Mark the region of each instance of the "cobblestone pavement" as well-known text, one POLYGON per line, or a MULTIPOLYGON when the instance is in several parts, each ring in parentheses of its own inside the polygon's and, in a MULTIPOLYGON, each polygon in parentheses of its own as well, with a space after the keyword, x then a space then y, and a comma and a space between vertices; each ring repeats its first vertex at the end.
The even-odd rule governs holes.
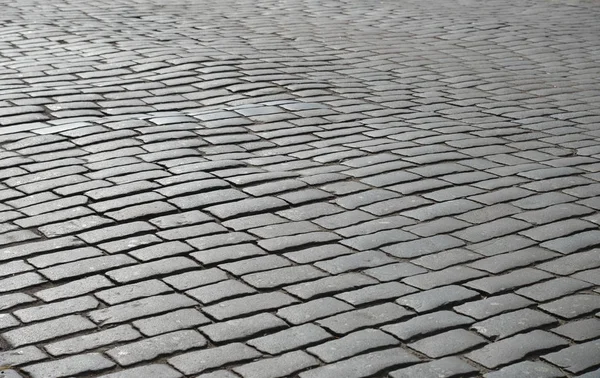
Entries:
POLYGON ((152 0, 17 0, 3 3, 0 20, 0 378, 101 377, 303 378, 600 377, 600 21, 598 1, 456 0, 279 0, 162 1, 152 0))

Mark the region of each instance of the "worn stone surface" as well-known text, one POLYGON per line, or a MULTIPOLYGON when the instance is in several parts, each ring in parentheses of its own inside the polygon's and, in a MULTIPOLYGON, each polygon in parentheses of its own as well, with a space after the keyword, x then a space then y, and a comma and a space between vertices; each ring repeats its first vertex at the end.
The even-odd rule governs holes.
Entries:
POLYGON ((197 378, 338 377, 589 376, 600 369, 596 356, 600 307, 600 90, 598 2, 590 1, 415 1, 306 0, 139 1, 17 0, 3 3, 0 24, 0 352, 0 375, 38 377, 104 376, 118 378, 145 376, 197 378))

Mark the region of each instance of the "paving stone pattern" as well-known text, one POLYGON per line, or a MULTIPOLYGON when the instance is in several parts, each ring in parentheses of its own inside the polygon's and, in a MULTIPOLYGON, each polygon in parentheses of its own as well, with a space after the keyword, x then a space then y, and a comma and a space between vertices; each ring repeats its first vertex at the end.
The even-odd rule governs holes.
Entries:
POLYGON ((396 377, 600 377, 600 55, 600 4, 592 0, 492 0, 373 0, 73 1, 17 0, 3 3, 0 20, 0 376, 38 378, 83 377, 325 378, 396 377))

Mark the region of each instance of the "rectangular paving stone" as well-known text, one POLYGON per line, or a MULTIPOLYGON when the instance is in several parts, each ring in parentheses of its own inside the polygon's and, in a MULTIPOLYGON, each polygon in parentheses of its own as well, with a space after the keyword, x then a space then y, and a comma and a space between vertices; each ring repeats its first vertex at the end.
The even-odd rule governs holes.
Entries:
POLYGON ((5 314, 0 314, 0 330, 4 330, 10 328, 11 328, 20 324, 19 320, 12 315, 7 313, 5 314))
POLYGON ((547 262, 537 265, 536 267, 545 271, 560 275, 569 275, 582 270, 593 268, 600 267, 600 249, 591 249, 593 250, 583 252, 575 253, 547 262))
POLYGON ((520 231, 529 227, 530 227, 530 224, 522 221, 509 218, 502 218, 480 225, 476 225, 454 233, 453 236, 457 237, 472 243, 477 243, 520 231))
POLYGON ((207 222, 213 220, 212 217, 198 210, 194 210, 185 212, 153 218, 149 222, 161 229, 166 229, 191 225, 207 222))
POLYGON ((436 235, 449 233, 458 230, 462 229, 469 226, 470 224, 466 222, 450 217, 443 217, 435 220, 430 221, 426 222, 422 222, 412 226, 406 227, 405 230, 422 237, 428 237, 436 235))
POLYGON ((94 298, 90 296, 81 297, 39 306, 25 308, 13 312, 22 322, 27 323, 67 315, 92 309, 98 307, 100 303, 94 298))
POLYGON ((75 297, 86 294, 104 288, 114 286, 113 283, 103 276, 99 275, 94 275, 92 276, 69 282, 62 285, 56 286, 50 288, 37 291, 34 295, 46 302, 50 302, 62 299, 75 297))
POLYGON ((210 323, 210 320, 198 311, 190 308, 173 311, 162 315, 136 320, 132 322, 133 326, 146 336, 154 336, 160 334, 198 326, 210 323))
POLYGON ((271 212, 287 207, 289 205, 284 201, 275 197, 262 197, 258 198, 251 198, 229 203, 212 206, 205 210, 220 219, 228 219, 234 217, 251 215, 256 213, 271 212))
POLYGON ((512 293, 488 297, 477 301, 470 302, 454 307, 453 310, 460 313, 476 319, 480 320, 509 311, 527 307, 533 304, 535 302, 512 293))
POLYGON ((115 363, 98 353, 85 354, 69 357, 57 360, 30 365, 22 369, 33 378, 57 377, 64 377, 75 376, 88 373, 98 372, 115 366, 115 363))
POLYGON ((0 261, 7 261, 12 259, 21 258, 40 253, 52 252, 59 250, 81 246, 85 243, 76 237, 64 237, 59 238, 17 245, 1 249, 0 250, 0 261))
POLYGON ((156 261, 133 265, 131 266, 110 271, 105 274, 117 283, 126 283, 141 280, 152 277, 165 275, 174 273, 179 271, 197 268, 198 266, 194 261, 185 257, 174 257, 156 261))
POLYGON ((522 268, 524 269, 515 270, 503 275, 482 278, 468 282, 464 285, 489 294, 497 294, 529 285, 552 278, 552 275, 543 271, 531 268, 522 268))
POLYGON ((414 218, 420 221, 426 221, 441 217, 459 214, 462 214, 471 210, 476 209, 481 207, 481 205, 465 199, 457 199, 420 207, 418 208, 400 213, 404 216, 414 218))
POLYGON ((206 339, 196 331, 192 330, 182 330, 153 337, 109 349, 105 353, 120 364, 122 366, 126 366, 155 359, 162 356, 185 351, 191 349, 205 346, 207 343, 206 339))
POLYGON ((310 247, 305 249, 301 249, 297 251, 289 252, 282 255, 299 264, 311 263, 313 262, 350 254, 354 253, 352 250, 339 244, 325 244, 318 246, 310 247))
POLYGON ((127 378, 150 377, 173 378, 180 378, 182 377, 181 373, 166 365, 160 364, 152 364, 150 365, 142 366, 124 370, 114 373, 103 375, 99 378, 127 378))
POLYGON ((477 373, 479 370, 457 357, 446 357, 440 359, 411 366, 391 372, 389 377, 396 378, 411 378, 415 377, 426 378, 451 378, 471 375, 477 373))
POLYGON ((532 247, 523 250, 492 256, 469 264, 468 266, 481 270, 496 274, 516 268, 530 265, 533 263, 548 260, 560 256, 559 254, 536 247, 532 247))
POLYGON ((377 248, 390 244, 411 240, 417 238, 413 234, 400 230, 385 230, 370 234, 355 237, 342 240, 340 243, 360 251, 377 248))
POLYGON ((553 332, 561 336, 569 338, 576 341, 584 341, 596 338, 600 335, 600 319, 596 318, 590 318, 566 323, 551 330, 553 332))
POLYGON ((530 309, 523 309, 498 315, 477 323, 473 324, 471 328, 490 339, 497 340, 505 338, 521 332, 528 331, 532 329, 545 327, 557 323, 557 319, 541 312, 530 309))
POLYGON ((522 249, 536 244, 536 242, 532 240, 519 235, 509 235, 501 237, 475 244, 471 244, 465 247, 475 252, 487 256, 491 256, 522 249))
POLYGON ((367 329, 351 333, 341 338, 325 342, 316 346, 311 347, 306 350, 317 357, 323 361, 329 363, 381 348, 385 347, 398 345, 400 342, 393 337, 381 331, 373 329, 367 329))
POLYGON ((431 270, 439 270, 447 268, 451 266, 471 261, 480 259, 482 256, 476 253, 461 248, 458 248, 427 255, 411 260, 411 263, 425 267, 431 270))
POLYGON ((192 239, 190 238, 201 237, 207 235, 220 233, 227 231, 224 227, 220 225, 215 222, 210 222, 200 225, 195 225, 183 227, 174 228, 167 230, 157 232, 156 235, 161 238, 167 240, 183 240, 187 239, 188 243, 196 239, 192 239))
POLYGON ((212 268, 208 269, 202 269, 170 276, 163 278, 163 281, 170 285, 178 290, 185 290, 201 286, 207 285, 226 280, 228 277, 225 272, 217 268, 212 268))
POLYGON ((487 275, 483 272, 463 266, 457 266, 451 267, 436 272, 432 272, 413 276, 403 279, 402 282, 425 290, 447 285, 454 284, 485 276, 487 275))
POLYGON ((352 311, 336 315, 317 321, 318 324, 333 332, 337 335, 342 335, 363 328, 371 327, 382 324, 387 323, 411 316, 413 312, 406 310, 403 307, 390 303, 383 304, 352 311))
POLYGON ((223 222, 222 224, 227 227, 233 229, 237 231, 250 229, 253 228, 285 222, 285 219, 278 216, 274 214, 267 213, 265 214, 253 215, 244 217, 236 218, 223 222))
POLYGON ((571 319, 597 311, 600 309, 600 298, 598 295, 590 294, 576 294, 537 306, 542 310, 553 315, 566 319, 571 319))
POLYGON ((319 361, 315 358, 302 351, 294 351, 277 357, 259 360, 232 369, 246 378, 280 378, 293 376, 296 372, 319 365, 319 361))
POLYGON ((233 299, 214 305, 203 308, 203 311, 212 317, 221 320, 225 320, 245 315, 250 315, 254 313, 277 309, 297 302, 297 300, 290 296, 280 292, 271 292, 269 293, 262 293, 246 296, 241 298, 233 299))
POLYGON ((337 274, 346 272, 351 270, 355 270, 363 268, 368 268, 388 264, 396 261, 384 253, 376 251, 365 251, 324 261, 315 263, 315 266, 332 274, 337 274))
POLYGON ((104 213, 124 208, 128 206, 162 200, 165 198, 158 193, 152 192, 146 192, 133 195, 123 196, 116 198, 93 203, 88 205, 91 208, 98 213, 104 213))
POLYGON ((83 352, 116 343, 125 342, 137 339, 141 337, 140 333, 128 325, 123 325, 117 327, 111 328, 101 331, 74 337, 68 339, 50 343, 44 346, 44 349, 53 356, 58 356, 74 354, 79 354, 83 352))
POLYGON ((93 213, 92 211, 84 207, 79 206, 72 208, 61 210, 51 212, 19 219, 14 222, 19 226, 25 228, 29 228, 43 226, 48 224, 67 220, 87 215, 93 213))
MULTIPOLYGON (((390 214, 432 203, 430 200, 417 196, 407 196, 400 198, 395 198, 361 207, 359 209, 378 216, 390 214)), ((397 190, 395 186, 391 186, 389 190, 397 190)))
POLYGON ((224 262, 236 261, 245 258, 266 255, 266 251, 253 244, 247 243, 240 243, 240 244, 204 250, 189 255, 204 265, 216 264, 224 262))
POLYGON ((302 299, 311 299, 315 297, 322 296, 348 290, 352 288, 358 288, 378 283, 377 281, 367 276, 356 273, 349 273, 331 277, 327 277, 305 283, 301 283, 283 288, 288 292, 302 299))
POLYGON ((529 230, 519 232, 523 235, 537 241, 544 241, 568 235, 578 231, 582 231, 593 228, 596 228, 597 226, 589 222, 578 219, 569 219, 560 221, 536 227, 529 230))
POLYGON ((128 251, 137 248, 148 245, 156 244, 163 240, 152 234, 144 234, 146 235, 141 235, 129 237, 125 239, 117 240, 104 243, 98 245, 98 249, 99 248, 110 254, 114 254, 128 251))
POLYGON ((144 218, 150 216, 178 211, 175 207, 165 202, 153 202, 131 206, 115 211, 105 213, 104 215, 117 221, 129 221, 138 218, 144 218))
POLYGON ((256 315, 207 325, 198 329, 212 341, 216 343, 228 342, 242 339, 246 339, 261 334, 270 333, 287 327, 286 322, 279 318, 269 313, 262 313, 256 315))
POLYGON ((189 252, 193 251, 193 248, 186 244, 180 241, 169 241, 171 242, 153 244, 153 245, 147 247, 134 250, 128 253, 130 255, 137 259, 145 262, 146 261, 154 260, 165 257, 169 257, 177 255, 183 255, 189 252))
POLYGON ((335 297, 343 300, 355 306, 365 305, 364 304, 386 300, 394 299, 418 291, 414 288, 397 282, 390 282, 381 284, 368 286, 363 288, 338 294, 335 297))
POLYGON ((74 262, 58 265, 40 270, 39 272, 52 281, 56 281, 68 278, 79 277, 89 274, 99 273, 105 271, 118 267, 135 264, 137 260, 125 255, 115 255, 111 256, 104 256, 81 260, 74 262))
POLYGON ((401 263, 389 264, 384 266, 367 269, 362 272, 369 276, 373 277, 382 282, 394 281, 403 278, 408 277, 419 274, 425 273, 428 271, 416 265, 409 263, 405 263, 401 263))
POLYGON ((465 326, 472 324, 474 320, 468 317, 449 311, 443 310, 428 314, 420 315, 398 323, 388 325, 381 327, 382 330, 393 335, 403 341, 408 341, 412 339, 418 339, 425 336, 458 327, 465 326))
POLYGON ((187 375, 201 373, 207 370, 219 368, 234 363, 240 363, 260 357, 261 353, 250 347, 240 343, 233 343, 220 347, 212 348, 186 353, 169 359, 168 363, 180 371, 187 375))
POLYGON ((299 265, 297 266, 287 267, 261 272, 248 274, 243 276, 242 280, 258 289, 263 289, 279 287, 288 284, 312 280, 326 276, 327 274, 309 265, 299 265))
POLYGON ((494 369, 520 360, 533 353, 537 354, 559 347, 568 345, 568 341, 545 331, 539 330, 535 330, 530 332, 521 334, 492 343, 485 346, 466 355, 467 358, 489 369, 494 369))
POLYGON ((67 316, 15 329, 2 334, 3 339, 7 341, 11 346, 16 347, 39 342, 95 328, 95 325, 87 319, 78 315, 67 316))
POLYGON ((371 234, 380 231, 393 229, 396 230, 405 226, 414 224, 416 222, 409 218, 402 216, 390 216, 386 217, 381 217, 358 224, 336 230, 337 233, 345 237, 359 236, 371 234))
POLYGON ((47 253, 42 255, 30 258, 27 261, 38 268, 45 268, 50 266, 84 259, 90 257, 97 257, 103 255, 101 250, 91 247, 85 247, 83 248, 71 249, 69 250, 51 253, 47 253))
POLYGON ((224 232, 226 231, 222 226, 218 225, 220 233, 213 235, 203 236, 186 240, 186 242, 194 247, 198 250, 205 250, 232 245, 238 245, 242 243, 251 242, 257 239, 253 236, 243 232, 224 232))
POLYGON ((252 346, 262 352, 274 355, 308 346, 331 339, 333 336, 322 328, 314 324, 310 323, 293 327, 268 335, 248 341, 248 345, 252 346))
POLYGON ((155 230, 155 227, 145 222, 138 221, 138 222, 127 223, 116 226, 107 227, 82 233, 77 236, 86 242, 92 244, 103 242, 114 239, 127 237, 139 233, 155 230))
POLYGON ((486 343, 485 339, 475 334, 463 329, 455 329, 457 330, 452 330, 422 339, 407 345, 410 347, 432 358, 440 358, 451 354, 455 354, 466 350, 471 349, 486 343))
POLYGON ((306 221, 300 221, 296 222, 288 222, 265 226, 257 228, 251 229, 249 232, 262 238, 271 238, 279 236, 285 236, 304 233, 309 232, 319 231, 320 227, 310 222, 306 221))
POLYGON ((398 299, 396 303, 410 308, 419 313, 425 313, 451 304, 455 304, 468 301, 466 300, 473 300, 479 296, 479 293, 465 288, 461 286, 454 285, 450 285, 424 291, 417 293, 404 296, 398 299))
POLYGON ((8 292, 27 288, 33 286, 39 285, 47 282, 45 278, 34 272, 28 272, 22 274, 14 275, 0 280, 0 293, 8 292))
POLYGON ((200 302, 204 304, 208 304, 248 294, 253 294, 257 291, 252 287, 238 281, 230 279, 213 284, 204 286, 187 291, 186 292, 187 295, 192 297, 200 302))
POLYGON ((561 277, 529 286, 518 290, 516 294, 532 299, 538 302, 544 302, 576 292, 593 286, 592 284, 572 278, 566 277, 561 277))
POLYGON ((398 194, 393 192, 382 189, 374 189, 366 192, 355 194, 351 194, 343 197, 339 197, 336 201, 336 204, 350 210, 369 205, 373 203, 383 201, 400 196, 398 194))
POLYGON ((292 265, 291 261, 283 257, 276 255, 270 255, 266 256, 247 259, 241 261, 223 264, 220 265, 220 268, 225 270, 234 275, 239 276, 246 274, 253 273, 291 266, 292 265))
POLYGON ((33 270, 33 267, 22 260, 16 260, 11 262, 3 264, 0 264, 0 277, 3 277, 12 275, 33 270))
MULTIPOLYGON (((47 356, 43 351, 38 348, 34 346, 29 346, 21 348, 0 352, 0 362, 3 366, 2 375, 8 367, 14 367, 42 360, 47 358, 47 356)), ((18 375, 19 378, 22 376, 18 375)))
POLYGON ((339 240, 341 237, 334 233, 328 232, 313 232, 297 235, 278 237, 269 239, 265 239, 258 242, 258 245, 262 248, 270 252, 277 252, 293 248, 298 248, 300 247, 318 243, 325 243, 339 240))
POLYGON ((596 230, 590 230, 560 238, 553 239, 540 244, 541 247, 564 254, 568 254, 593 248, 598 246, 600 238, 600 231, 596 230))
POLYGON ((484 375, 484 378, 506 378, 515 376, 528 375, 537 376, 541 378, 561 378, 565 376, 560 370, 550 365, 536 361, 523 361, 505 367, 496 371, 490 372, 484 375))
POLYGON ((201 208, 226 202, 238 200, 249 197, 242 192, 235 189, 224 189, 205 193, 201 193, 184 196, 171 199, 167 201, 184 210, 201 208))
POLYGON ((520 219, 532 224, 539 225, 561 220, 566 218, 579 217, 594 212, 591 209, 578 205, 570 203, 558 204, 539 210, 535 210, 513 215, 514 218, 520 219))
POLYGON ((355 309, 350 305, 334 298, 327 297, 325 298, 317 299, 303 303, 283 308, 277 311, 277 315, 290 323, 295 325, 304 323, 323 318, 343 312, 355 309))
POLYGON ((570 346, 557 352, 551 353, 541 357, 543 359, 571 373, 577 374, 600 364, 600 340, 595 340, 584 343, 570 346))
POLYGON ((127 301, 164 293, 172 290, 169 286, 162 282, 157 280, 149 280, 133 284, 120 286, 100 291, 94 294, 95 296, 104 302, 110 305, 125 302, 127 301))
POLYGON ((98 324, 106 325, 118 323, 161 313, 167 312, 171 310, 194 306, 198 304, 188 297, 180 294, 166 294, 145 298, 92 311, 88 313, 89 318, 98 324))
POLYGON ((385 370, 396 368, 413 364, 419 362, 419 358, 400 348, 392 348, 360 355, 339 362, 303 372, 299 374, 299 378, 332 378, 336 377, 357 378, 364 378, 373 376, 385 370))

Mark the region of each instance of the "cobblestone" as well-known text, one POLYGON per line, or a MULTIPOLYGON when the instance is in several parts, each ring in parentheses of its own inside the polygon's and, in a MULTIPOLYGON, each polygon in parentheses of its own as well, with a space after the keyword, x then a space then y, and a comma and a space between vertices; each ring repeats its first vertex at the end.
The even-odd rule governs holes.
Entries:
POLYGON ((455 327, 468 325, 473 323, 473 319, 448 311, 439 311, 434 313, 417 316, 402 322, 385 326, 380 329, 392 334, 401 340, 405 341, 422 336, 426 336, 433 333, 447 330, 455 327))
POLYGON ((183 330, 161 335, 109 349, 106 354, 123 366, 135 364, 144 361, 152 360, 160 356, 181 352, 194 348, 202 347, 206 345, 206 339, 197 332, 190 330, 183 330))
POLYGON ((141 337, 141 334, 128 325, 122 325, 102 331, 96 333, 73 337, 66 340, 56 342, 45 345, 44 349, 53 356, 57 356, 75 354, 120 342, 127 342, 141 337))
POLYGON ((2 334, 3 339, 15 347, 39 342, 94 328, 94 324, 88 320, 78 315, 72 315, 15 329, 2 334))
POLYGON ((554 353, 551 353, 542 357, 543 359, 552 363, 572 373, 579 373, 597 365, 600 364, 599 356, 600 346, 600 342, 597 340, 571 346, 554 353))
POLYGON ((481 334, 491 339, 501 339, 519 333, 533 329, 545 327, 557 323, 556 319, 548 315, 541 312, 529 309, 520 310, 499 315, 485 320, 472 325, 472 328, 481 334))
POLYGON ((470 332, 462 329, 458 329, 449 331, 422 339, 408 345, 409 347, 418 351, 432 358, 438 358, 457 353, 485 344, 485 339, 470 332))
POLYGON ((317 321, 318 324, 333 332, 338 335, 342 335, 359 329, 387 323, 407 317, 414 313, 408 311, 401 307, 391 303, 387 303, 363 309, 360 309, 337 315, 317 321))
POLYGON ((420 313, 431 311, 450 304, 455 304, 469 300, 478 297, 478 293, 472 290, 467 289, 461 286, 451 285, 428 290, 404 296, 397 300, 398 304, 409 307, 420 313))
POLYGON ((528 333, 521 334, 489 344, 480 349, 467 354, 466 357, 490 369, 517 361, 530 354, 559 347, 568 345, 567 341, 545 331, 536 330, 528 333))
POLYGON ((342 361, 304 372, 300 374, 300 378, 315 378, 338 377, 342 376, 350 378, 368 377, 391 368, 415 363, 419 361, 417 357, 399 348, 393 348, 361 355, 342 361))
POLYGON ((22 368, 26 373, 35 378, 50 377, 67 377, 75 375, 97 372, 113 367, 115 363, 98 353, 85 354, 69 357, 63 359, 40 363, 22 368))
POLYGON ((597 347, 599 302, 600 148, 597 50, 598 6, 595 2, 439 1, 370 2, 344 1, 285 3, 269 0, 203 3, 143 1, 95 2, 16 0, 2 6, 0 49, 0 352, 1 376, 58 377, 62 376, 251 378, 272 377, 568 377, 598 375, 597 347))
POLYGON ((168 362, 173 366, 187 375, 200 373, 210 369, 219 368, 232 363, 238 363, 260 357, 261 354, 255 350, 241 343, 232 343, 221 347, 186 353, 169 359, 168 362))
POLYGON ((408 378, 412 377, 433 378, 451 378, 476 373, 476 369, 460 359, 456 357, 447 357, 441 359, 412 366, 391 372, 390 375, 393 378, 408 378))
POLYGON ((262 352, 274 355, 325 341, 333 336, 319 326, 312 324, 305 324, 298 326, 289 328, 279 332, 251 340, 247 343, 262 352))
POLYGON ((512 377, 516 375, 523 376, 534 376, 542 378, 561 378, 565 376, 560 370, 550 365, 539 362, 525 361, 510 365, 501 369, 484 375, 485 378, 505 378, 512 377))

